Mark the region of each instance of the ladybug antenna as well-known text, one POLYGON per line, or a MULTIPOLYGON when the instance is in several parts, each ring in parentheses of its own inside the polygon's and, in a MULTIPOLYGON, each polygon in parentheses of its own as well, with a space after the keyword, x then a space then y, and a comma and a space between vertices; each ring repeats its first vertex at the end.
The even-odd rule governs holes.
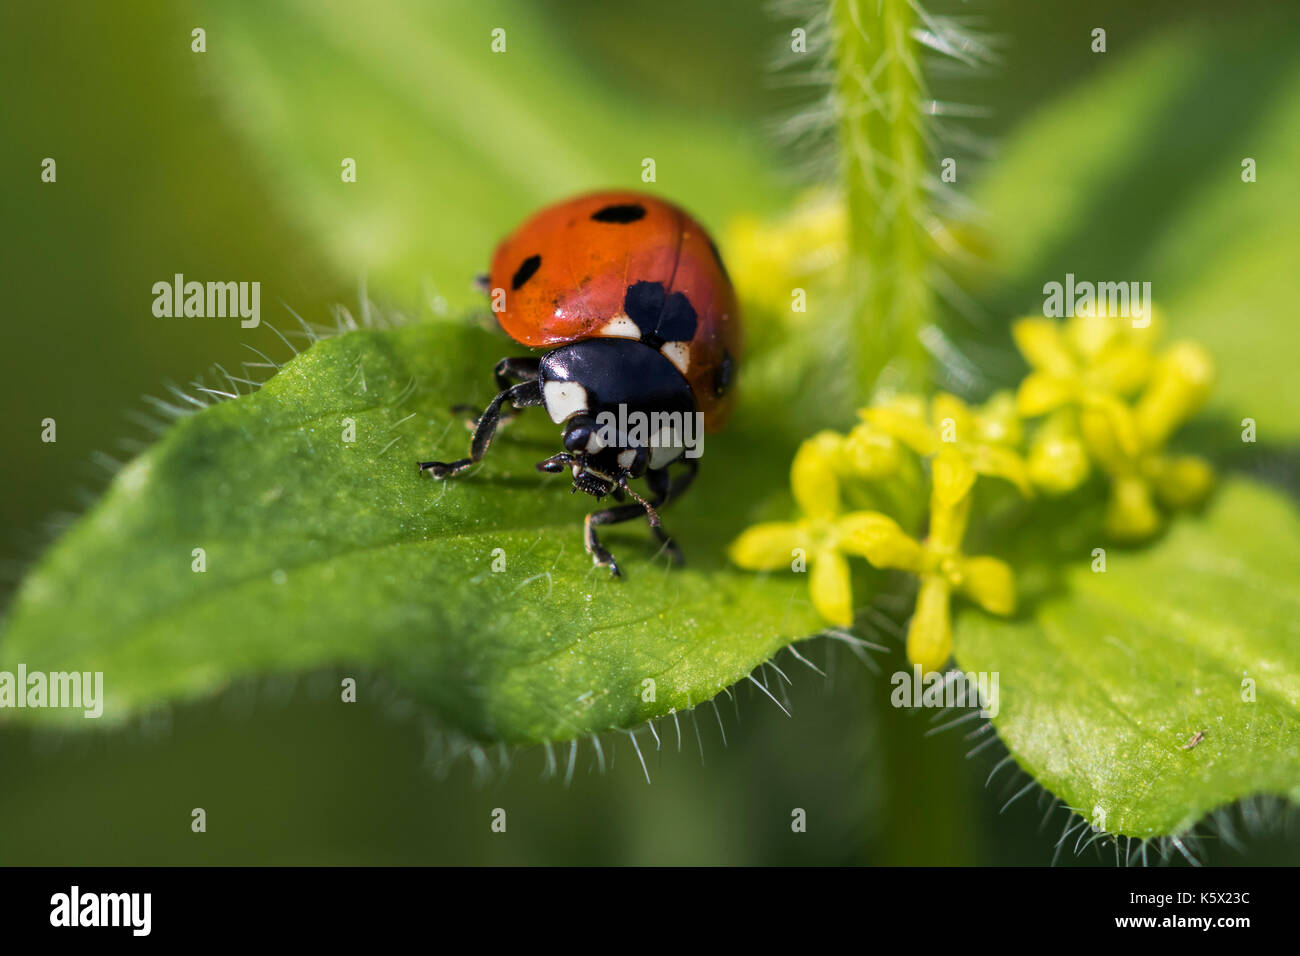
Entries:
POLYGON ((621 475, 618 483, 620 488, 625 491, 643 507, 646 513, 649 523, 652 528, 658 528, 660 525, 660 518, 654 506, 646 499, 640 495, 627 484, 627 474, 621 475))

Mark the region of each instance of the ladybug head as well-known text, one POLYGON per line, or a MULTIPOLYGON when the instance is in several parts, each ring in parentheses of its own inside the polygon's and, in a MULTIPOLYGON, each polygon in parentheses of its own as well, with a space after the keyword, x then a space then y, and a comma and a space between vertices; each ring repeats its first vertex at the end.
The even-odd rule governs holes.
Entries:
POLYGON ((586 414, 579 414, 566 421, 563 442, 566 451, 545 460, 537 466, 542 471, 557 473, 568 467, 572 472, 574 489, 601 498, 625 487, 629 479, 640 477, 644 474, 648 457, 645 447, 620 448, 616 445, 606 446, 605 439, 609 437, 593 417, 586 414))
POLYGON ((631 339, 597 338, 562 346, 545 355, 539 364, 538 381, 542 402, 553 421, 564 426, 563 440, 564 452, 538 464, 541 471, 558 472, 569 466, 573 473, 574 487, 598 498, 626 488, 627 480, 643 476, 648 469, 661 468, 684 452, 679 432, 662 424, 666 421, 680 423, 695 413, 695 404, 687 381, 670 361, 652 347, 631 339))

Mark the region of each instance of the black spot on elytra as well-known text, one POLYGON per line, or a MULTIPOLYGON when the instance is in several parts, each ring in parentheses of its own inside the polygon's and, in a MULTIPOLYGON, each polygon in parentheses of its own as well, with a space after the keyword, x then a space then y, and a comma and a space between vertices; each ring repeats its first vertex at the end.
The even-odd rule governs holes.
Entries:
POLYGON ((667 341, 689 341, 694 338, 698 322, 696 313, 688 298, 681 291, 668 295, 660 282, 639 281, 629 286, 625 295, 624 311, 642 332, 642 341, 655 347, 667 341))
POLYGON ((541 264, 541 255, 534 255, 525 259, 516 270, 512 279, 512 290, 517 291, 537 272, 541 264))
POLYGON ((666 341, 690 341, 694 338, 697 327, 697 315, 688 298, 682 292, 675 292, 667 297, 656 331, 666 341))
POLYGON ((605 207, 593 214, 590 218, 595 221, 607 223, 626 224, 640 220, 646 215, 646 208, 639 204, 616 204, 605 207))
POLYGON ((644 334, 653 332, 663 307, 666 296, 663 284, 646 281, 638 281, 628 286, 625 294, 624 311, 644 334))
POLYGON ((732 382, 734 371, 733 359, 730 352, 724 348, 721 360, 715 372, 714 392, 718 397, 722 397, 729 389, 732 382))

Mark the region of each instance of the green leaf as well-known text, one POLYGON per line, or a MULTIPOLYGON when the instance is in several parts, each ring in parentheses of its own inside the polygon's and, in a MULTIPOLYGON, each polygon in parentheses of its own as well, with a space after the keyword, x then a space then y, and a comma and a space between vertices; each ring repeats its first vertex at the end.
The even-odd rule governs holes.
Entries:
MULTIPOLYGON (((121 470, 103 500, 55 546, 23 584, 0 647, 0 669, 103 671, 109 719, 169 699, 208 695, 240 675, 331 666, 384 671, 449 724, 480 739, 522 742, 561 740, 639 722, 705 701, 743 677, 787 642, 819 629, 800 579, 757 577, 729 568, 721 549, 745 519, 728 479, 745 460, 788 460, 789 451, 758 416, 740 419, 727 438, 708 438, 696 487, 663 515, 687 555, 687 568, 669 569, 643 523, 608 529, 602 538, 624 565, 626 579, 615 582, 584 553, 580 521, 594 501, 570 494, 567 480, 537 473, 533 463, 559 450, 557 429, 535 409, 503 429, 482 466, 443 484, 417 474, 416 460, 464 455, 469 433, 447 405, 493 395, 490 367, 513 343, 459 324, 427 323, 385 330, 362 330, 320 342, 291 361, 255 394, 216 404, 178 421, 157 445, 121 470), (196 548, 205 549, 206 571, 192 571, 196 548), (345 441, 347 419, 355 421, 355 441, 345 441), (493 572, 494 548, 506 570, 493 572)), ((783 483, 782 471, 747 478, 759 490, 783 483)))
POLYGON ((962 670, 1000 674, 999 710, 992 723, 1022 768, 1095 826, 1112 833, 1142 838, 1178 833, 1215 808, 1258 792, 1300 797, 1300 555, 1300 518, 1285 496, 1242 478, 1223 486, 1204 516, 1180 518, 1162 541, 1140 552, 1109 551, 1104 574, 1085 564, 1068 568, 1017 620, 997 620, 975 610, 960 615, 955 651, 962 670))

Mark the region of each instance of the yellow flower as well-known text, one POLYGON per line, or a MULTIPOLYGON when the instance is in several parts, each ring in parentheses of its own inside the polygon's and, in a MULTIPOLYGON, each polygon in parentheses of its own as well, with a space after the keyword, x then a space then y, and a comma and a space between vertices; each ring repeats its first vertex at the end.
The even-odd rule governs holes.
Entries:
POLYGON ((730 226, 725 237, 729 269, 737 289, 744 289, 748 302, 774 314, 797 317, 792 311, 792 295, 795 288, 806 288, 830 277, 843 262, 847 246, 848 224, 843 204, 822 190, 805 195, 794 212, 775 221, 763 221, 751 216, 738 218, 730 226))
POLYGON ((940 392, 933 399, 927 416, 924 401, 916 396, 905 396, 859 411, 859 417, 872 428, 896 439, 923 457, 935 456, 942 450, 955 451, 973 473, 1003 478, 1013 483, 1026 497, 1033 494, 1027 465, 1015 448, 1021 440, 1021 428, 1012 396, 1008 393, 997 393, 982 407, 973 408, 955 396, 940 392))
POLYGON ((988 612, 1005 616, 1014 612, 1016 600, 1014 576, 1009 564, 991 557, 968 557, 960 551, 968 519, 975 473, 963 456, 953 449, 944 449, 937 454, 933 464, 930 534, 922 543, 911 538, 891 519, 880 513, 861 513, 854 519, 853 548, 876 567, 903 570, 916 574, 920 580, 916 606, 907 635, 907 657, 926 672, 940 669, 951 654, 952 638, 949 606, 953 593, 965 594, 988 612))
POLYGON ((1036 417, 1066 405, 1082 406, 1111 397, 1131 396, 1145 383, 1151 372, 1151 347, 1161 323, 1154 316, 1145 327, 1134 327, 1132 320, 1102 314, 1073 317, 1063 325, 1050 318, 1032 317, 1019 320, 1012 327, 1013 340, 1032 369, 1017 391, 1017 408, 1023 417, 1036 417))
POLYGON ((1030 479, 1034 486, 1052 495, 1063 495, 1076 488, 1086 480, 1090 472, 1088 452, 1080 430, 1077 413, 1072 409, 1064 408, 1051 413, 1035 432, 1029 446, 1027 461, 1030 479))
POLYGON ((1052 493, 1068 492, 1087 477, 1087 470, 1077 465, 1077 448, 1061 444, 1068 432, 1081 430, 1086 439, 1088 432, 1084 418, 1102 419, 1126 455, 1138 453, 1137 425, 1123 399, 1136 393, 1149 379, 1153 365, 1151 346, 1161 325, 1154 315, 1144 326, 1134 327, 1133 320, 1103 313, 1072 318, 1063 324, 1048 318, 1032 317, 1019 320, 1012 326, 1013 339, 1032 370, 1019 385, 1015 402, 1022 417, 1033 417, 1072 408, 1079 416, 1078 430, 1067 416, 1058 420, 1054 445, 1037 448, 1038 472, 1052 493), (1065 455, 1066 465, 1047 466, 1046 455, 1065 455), (1066 483, 1070 477, 1077 479, 1075 486, 1066 483))
POLYGON ((860 423, 852 428, 839 445, 837 460, 837 473, 847 477, 869 480, 884 478, 896 473, 901 463, 900 447, 897 440, 865 423, 860 423))
POLYGON ((1106 532, 1115 538, 1135 540, 1148 537, 1160 528, 1161 520, 1156 501, 1171 509, 1190 507, 1203 499, 1213 485, 1213 471, 1207 462, 1192 456, 1170 456, 1162 448, 1175 429, 1193 415, 1207 397, 1214 377, 1213 361, 1203 348, 1192 343, 1175 343, 1154 362, 1150 380, 1129 415, 1131 444, 1118 434, 1114 417, 1084 413, 1080 420, 1087 443, 1097 461, 1113 480, 1105 521, 1106 532))
POLYGON ((847 628, 854 623, 850 571, 845 555, 861 555, 861 527, 869 512, 843 513, 837 469, 843 467, 844 439, 829 430, 813 436, 801 445, 791 465, 791 488, 802 517, 797 521, 760 523, 745 530, 729 547, 729 557, 735 564, 748 570, 808 569, 810 592, 814 606, 825 621, 847 628))

